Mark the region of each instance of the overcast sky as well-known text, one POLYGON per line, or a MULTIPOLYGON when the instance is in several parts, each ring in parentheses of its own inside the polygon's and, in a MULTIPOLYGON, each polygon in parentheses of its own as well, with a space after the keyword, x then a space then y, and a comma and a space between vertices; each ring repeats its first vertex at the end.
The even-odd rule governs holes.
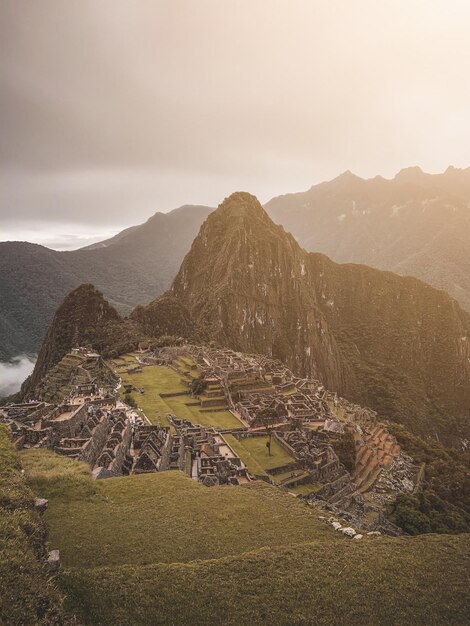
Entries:
POLYGON ((216 205, 233 190, 248 190, 264 201, 280 193, 302 190, 349 169, 361 176, 392 176, 403 167, 416 164, 431 172, 470 165, 470 3, 466 0, 186 0, 0 0, 0 239, 32 240, 57 248, 73 248, 104 238, 131 224, 142 222, 156 211, 167 211, 186 203, 216 205))

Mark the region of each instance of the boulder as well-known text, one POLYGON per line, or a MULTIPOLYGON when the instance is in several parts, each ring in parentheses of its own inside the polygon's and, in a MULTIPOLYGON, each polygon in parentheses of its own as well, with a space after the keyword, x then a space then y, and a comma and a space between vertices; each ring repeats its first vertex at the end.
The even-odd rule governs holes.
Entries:
POLYGON ((382 533, 379 531, 369 531, 371 532, 367 532, 367 536, 381 536, 382 533))
POLYGON ((332 525, 335 530, 337 530, 337 531, 342 529, 342 527, 340 523, 336 521, 335 521, 331 523, 333 524, 332 525))
POLYGON ((357 534, 352 538, 355 540, 359 540, 363 538, 363 535, 361 534, 357 534))
POLYGON ((346 527, 341 529, 341 532, 346 535, 352 538, 355 537, 356 533, 355 529, 351 527, 346 527))
POLYGON ((35 509, 36 509, 38 513, 42 515, 46 510, 48 506, 48 500, 44 498, 35 498, 34 503, 35 509))
POLYGON ((100 466, 101 467, 96 467, 92 472, 92 478, 96 480, 109 478, 117 476, 113 472, 105 468, 100 466))
POLYGON ((58 549, 56 549, 49 552, 47 561, 49 568, 52 573, 56 573, 59 571, 60 567, 60 553, 58 549))

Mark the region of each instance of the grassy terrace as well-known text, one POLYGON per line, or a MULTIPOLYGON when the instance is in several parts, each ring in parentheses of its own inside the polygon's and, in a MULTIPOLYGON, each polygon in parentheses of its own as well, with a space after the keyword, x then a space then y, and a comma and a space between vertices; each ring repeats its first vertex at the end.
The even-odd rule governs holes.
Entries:
MULTIPOLYGON (((244 438, 240 440, 231 435, 225 435, 227 441, 239 455, 246 465, 250 473, 257 476, 263 475, 267 475, 266 470, 287 465, 295 460, 272 438, 271 443, 271 455, 268 454, 268 450, 265 445, 269 437, 260 437, 244 438)), ((280 475, 279 478, 284 477, 284 475, 280 475)), ((276 480, 276 476, 272 477, 276 480)))
POLYGON ((315 511, 289 495, 260 482, 241 487, 205 488, 176 471, 93 482, 82 464, 39 450, 23 452, 21 456, 31 488, 49 499, 49 507, 44 517, 49 527, 51 546, 60 548, 63 564, 58 582, 67 596, 67 605, 84 625, 225 624, 267 624, 281 626, 380 624, 413 625, 468 624, 470 547, 467 536, 422 536, 414 538, 377 538, 351 541, 318 521, 315 511))
MULTIPOLYGON (((199 406, 187 406, 188 403, 193 403, 197 401, 188 394, 178 396, 162 398, 160 394, 173 393, 181 393, 187 391, 187 387, 181 382, 181 375, 171 368, 164 366, 151 365, 143 367, 141 372, 128 374, 123 367, 118 370, 124 384, 131 384, 135 387, 145 388, 145 394, 135 392, 131 394, 137 404, 141 408, 152 423, 161 423, 168 426, 166 415, 173 412, 177 417, 190 420, 193 424, 200 424, 204 426, 214 426, 222 429, 231 428, 238 428, 242 425, 238 419, 227 410, 207 412, 201 411, 199 406)), ((126 355, 126 362, 130 365, 136 363, 134 357, 126 355)), ((193 363, 185 363, 189 368, 193 363)), ((115 363, 121 363, 117 359, 115 363)))

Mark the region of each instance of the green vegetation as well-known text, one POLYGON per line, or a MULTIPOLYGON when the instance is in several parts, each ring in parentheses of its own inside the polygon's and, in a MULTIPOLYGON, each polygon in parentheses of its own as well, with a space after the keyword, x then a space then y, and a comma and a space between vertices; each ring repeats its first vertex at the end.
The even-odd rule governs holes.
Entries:
POLYGON ((325 486, 321 483, 317 483, 311 482, 313 483, 308 483, 297 485, 294 487, 289 487, 289 491, 299 495, 307 495, 318 492, 325 486))
POLYGON ((28 450, 21 455, 31 487, 51 500, 45 518, 50 528, 51 543, 60 548, 63 564, 59 580, 69 608, 83 624, 119 626, 153 624, 274 624, 281 626, 376 624, 464 624, 468 616, 469 598, 467 575, 470 564, 470 547, 466 536, 431 536, 412 538, 379 538, 351 541, 318 520, 316 512, 302 502, 260 481, 244 486, 206 488, 177 472, 125 477, 93 482, 83 465, 43 450, 28 450))
MULTIPOLYGON (((231 445, 246 465, 250 473, 256 476, 260 476, 267 475, 266 470, 284 466, 295 461, 277 442, 273 437, 271 440, 271 454, 270 456, 266 444, 270 437, 265 436, 242 438, 240 441, 231 435, 226 435, 227 442, 231 445)), ((275 480, 280 480, 280 475, 271 477, 275 480)))
POLYGON ((354 436, 352 432, 348 431, 341 435, 341 437, 335 442, 333 444, 334 449, 340 461, 344 466, 348 472, 353 472, 355 468, 356 450, 354 436))
POLYGON ((145 393, 132 392, 130 396, 143 411, 152 423, 161 423, 168 426, 166 415, 170 413, 174 414, 178 417, 189 420, 193 423, 205 426, 213 426, 223 429, 238 428, 242 425, 237 418, 227 410, 223 409, 209 412, 201 411, 200 406, 188 406, 188 404, 195 404, 197 400, 189 395, 189 388, 181 382, 182 376, 169 367, 152 365, 144 366, 140 372, 134 372, 129 374, 125 371, 118 370, 124 385, 131 384, 137 388, 143 388, 145 393), (162 397, 162 394, 173 394, 178 393, 184 394, 171 397, 162 397))
POLYGON ((443 447, 439 443, 424 441, 398 425, 388 424, 388 428, 396 437, 403 449, 411 455, 417 463, 425 464, 418 492, 412 495, 400 495, 391 509, 391 520, 412 535, 429 532, 448 533, 470 532, 470 454, 459 453, 443 447))
POLYGON ((88 464, 74 459, 59 455, 50 450, 37 448, 20 451, 20 459, 27 475, 28 482, 35 493, 47 498, 55 498, 65 501, 87 499, 96 495, 98 482, 91 479, 91 472, 88 464))
POLYGON ((63 582, 71 606, 87 624, 99 625, 150 624, 168 625, 179 624, 219 624, 236 625, 259 624, 282 626, 391 624, 396 625, 409 624, 424 626, 468 623, 468 589, 469 547, 465 537, 439 537, 431 536, 414 539, 382 539, 359 542, 347 541, 335 544, 318 542, 289 547, 280 546, 261 549, 238 556, 181 564, 155 564, 144 567, 126 566, 91 569, 73 569, 64 573, 63 582))
POLYGON ((46 554, 46 529, 42 520, 34 508, 34 497, 21 473, 21 467, 17 453, 10 440, 7 428, 0 424, 0 623, 14 625, 65 624, 62 612, 62 598, 49 576, 44 561, 46 554))
POLYGON ((43 450, 22 452, 22 460, 31 487, 51 501, 45 516, 52 544, 60 546, 64 567, 95 567, 111 565, 147 565, 153 563, 185 562, 200 559, 218 558, 238 554, 265 546, 290 545, 327 537, 337 540, 330 529, 318 521, 313 511, 298 501, 260 481, 236 488, 227 486, 208 489, 185 475, 176 471, 95 481, 85 472, 82 464, 43 450), (64 477, 58 476, 62 465, 64 477))

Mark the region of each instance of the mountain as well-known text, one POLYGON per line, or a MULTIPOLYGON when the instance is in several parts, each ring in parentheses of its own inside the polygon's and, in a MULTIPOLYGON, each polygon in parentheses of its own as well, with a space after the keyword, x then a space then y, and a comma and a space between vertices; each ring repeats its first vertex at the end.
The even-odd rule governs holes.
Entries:
POLYGON ((245 193, 235 193, 225 200, 222 204, 204 223, 181 267, 169 292, 187 307, 193 319, 211 338, 216 338, 219 343, 247 352, 268 353, 291 365, 295 371, 309 373, 322 379, 326 386, 335 389, 344 388, 346 380, 345 366, 336 343, 326 327, 316 292, 312 290, 307 270, 308 256, 290 235, 272 222, 255 197, 245 193))
POLYGON ((315 185, 305 192, 288 194, 273 199, 264 206, 272 219, 293 233, 300 245, 308 251, 321 252, 340 263, 361 263, 400 274, 414 276, 450 294, 466 309, 470 311, 470 168, 464 169, 448 168, 444 173, 433 175, 424 173, 420 168, 412 167, 401 171, 391 181, 379 176, 365 180, 348 171, 331 181, 315 185))
POLYGON ((21 353, 34 353, 38 351, 55 311, 66 294, 83 283, 92 283, 104 293, 109 302, 123 314, 128 314, 138 304, 148 302, 169 287, 202 222, 212 209, 208 207, 187 205, 166 214, 158 212, 144 224, 127 229, 110 240, 75 251, 58 252, 39 245, 22 242, 0 242, 0 361, 9 359, 21 353))
POLYGON ((23 384, 21 392, 24 398, 28 398, 36 387, 49 371, 53 367, 67 354, 75 347, 87 345, 91 345, 105 357, 112 350, 124 352, 132 350, 138 341, 139 335, 132 323, 122 318, 119 314, 105 299, 100 291, 90 284, 83 284, 67 295, 58 308, 49 327, 43 342, 32 374, 23 384))
MULTIPOLYGON (((194 324, 221 345, 249 352, 265 353, 286 362, 293 371, 318 377, 326 386, 359 403, 376 409, 381 416, 401 422, 419 434, 434 435, 448 441, 468 434, 470 398, 470 316, 448 295, 417 280, 355 264, 340 265, 320 254, 305 252, 290 234, 274 224, 254 196, 244 193, 235 193, 224 201, 204 222, 166 297, 177 299, 189 313, 194 324)), ((162 298, 150 304, 155 319, 162 298)), ((146 333, 155 334, 147 314, 146 333)), ((138 314, 144 319, 146 306, 138 314)))

